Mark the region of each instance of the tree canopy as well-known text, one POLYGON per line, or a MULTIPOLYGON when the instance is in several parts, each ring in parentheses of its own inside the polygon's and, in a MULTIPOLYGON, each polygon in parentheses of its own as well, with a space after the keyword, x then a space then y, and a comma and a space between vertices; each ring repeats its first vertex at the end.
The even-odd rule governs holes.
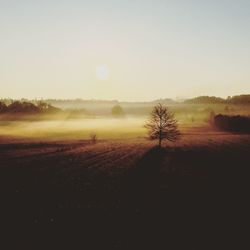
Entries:
POLYGON ((123 109, 120 105, 115 105, 112 109, 111 111, 112 115, 117 117, 121 117, 125 115, 125 113, 123 109))
POLYGON ((169 141, 175 141, 179 139, 180 135, 178 128, 177 120, 175 119, 174 115, 167 107, 162 105, 163 104, 157 104, 153 109, 150 115, 150 119, 146 122, 145 127, 148 131, 149 137, 152 140, 159 140, 159 144, 160 148, 163 140, 165 139, 169 141))

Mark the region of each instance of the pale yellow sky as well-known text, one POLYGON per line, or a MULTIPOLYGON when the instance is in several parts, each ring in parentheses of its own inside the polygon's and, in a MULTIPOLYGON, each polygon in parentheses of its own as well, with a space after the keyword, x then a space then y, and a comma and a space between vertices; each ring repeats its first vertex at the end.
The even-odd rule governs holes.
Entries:
POLYGON ((23 98, 69 98, 135 100, 139 101, 170 97, 190 97, 200 95, 208 95, 225 96, 246 93, 250 93, 250 17, 249 12, 250 2, 245 0, 234 1, 214 0, 210 1, 200 0, 152 1, 146 0, 132 1, 97 0, 87 1, 69 0, 33 1, 1 0, 0 5, 0 97, 23 98))

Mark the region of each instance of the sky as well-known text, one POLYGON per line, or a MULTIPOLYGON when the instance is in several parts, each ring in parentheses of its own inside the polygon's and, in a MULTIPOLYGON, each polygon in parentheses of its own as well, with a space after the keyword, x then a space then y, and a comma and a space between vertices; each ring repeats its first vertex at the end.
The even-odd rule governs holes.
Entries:
POLYGON ((101 0, 0 0, 0 97, 19 98, 59 98, 108 99, 126 101, 143 101, 161 98, 186 98, 201 95, 212 95, 224 97, 240 94, 250 93, 250 0, 101 0))

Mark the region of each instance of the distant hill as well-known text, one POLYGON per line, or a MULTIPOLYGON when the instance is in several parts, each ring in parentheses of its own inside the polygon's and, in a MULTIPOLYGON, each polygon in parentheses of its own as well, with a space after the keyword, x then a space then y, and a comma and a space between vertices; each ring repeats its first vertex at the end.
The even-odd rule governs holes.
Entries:
POLYGON ((168 98, 163 98, 165 99, 158 99, 152 102, 155 103, 170 104, 174 104, 177 102, 172 99, 168 98))
POLYGON ((235 96, 229 97, 225 99, 219 97, 211 96, 201 96, 185 100, 184 103, 189 104, 219 104, 223 103, 228 104, 238 104, 243 105, 250 104, 250 95, 237 95, 235 96))
POLYGON ((239 95, 231 97, 228 97, 227 101, 228 103, 237 104, 250 104, 250 95, 248 94, 246 95, 239 95))
POLYGON ((197 97, 185 100, 184 103, 189 104, 211 104, 226 103, 226 100, 222 98, 213 96, 201 96, 197 97))

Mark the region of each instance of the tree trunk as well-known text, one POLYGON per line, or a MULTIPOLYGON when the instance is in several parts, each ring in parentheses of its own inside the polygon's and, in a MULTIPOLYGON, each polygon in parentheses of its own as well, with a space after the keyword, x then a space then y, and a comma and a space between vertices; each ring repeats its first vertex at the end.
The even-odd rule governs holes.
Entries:
POLYGON ((160 131, 159 136, 159 146, 161 149, 162 136, 162 131, 160 127, 160 129, 159 133, 160 131))
POLYGON ((161 145, 162 139, 163 138, 159 137, 159 146, 161 149, 161 145))

